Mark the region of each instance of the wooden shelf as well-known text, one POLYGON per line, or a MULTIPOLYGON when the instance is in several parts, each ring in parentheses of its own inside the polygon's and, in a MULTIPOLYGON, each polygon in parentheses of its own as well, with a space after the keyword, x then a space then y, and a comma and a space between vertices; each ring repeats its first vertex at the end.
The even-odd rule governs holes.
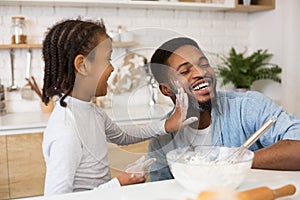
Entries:
POLYGON ((42 48, 42 44, 1 44, 0 47, 0 49, 27 49, 31 48, 29 49, 36 48, 42 48))
POLYGON ((263 11, 271 10, 275 9, 275 0, 251 0, 251 5, 243 5, 241 1, 242 0, 235 0, 235 9, 234 7, 233 11, 242 12, 250 12, 248 13, 263 11))
POLYGON ((136 42, 113 42, 112 45, 114 47, 131 47, 136 46, 139 44, 136 42))
MULTIPOLYGON (((0 49, 29 49, 38 48, 42 48, 42 44, 0 44, 0 49)), ((136 42, 113 42, 112 45, 114 47, 131 47, 136 46, 139 44, 136 42)))

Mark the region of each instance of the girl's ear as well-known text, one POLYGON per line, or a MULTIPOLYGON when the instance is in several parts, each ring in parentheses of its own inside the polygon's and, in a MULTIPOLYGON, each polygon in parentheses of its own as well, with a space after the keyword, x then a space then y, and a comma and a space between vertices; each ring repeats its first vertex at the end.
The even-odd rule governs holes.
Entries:
POLYGON ((82 55, 80 54, 76 56, 74 60, 74 65, 77 72, 78 73, 82 74, 83 75, 87 75, 88 73, 87 67, 85 61, 85 57, 82 55))

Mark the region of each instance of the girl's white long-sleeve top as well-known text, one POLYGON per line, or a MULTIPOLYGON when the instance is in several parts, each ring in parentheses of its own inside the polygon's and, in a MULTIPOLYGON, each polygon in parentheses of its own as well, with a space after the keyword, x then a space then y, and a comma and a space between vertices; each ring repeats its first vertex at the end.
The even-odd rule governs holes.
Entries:
POLYGON ((82 101, 68 96, 65 100, 67 104, 67 108, 60 106, 58 100, 50 117, 44 133, 43 146, 43 152, 47 168, 45 182, 44 195, 50 195, 66 193, 77 191, 90 190, 99 187, 109 187, 120 186, 116 178, 111 180, 108 158, 108 151, 107 142, 111 142, 120 145, 125 145, 142 141, 155 136, 166 134, 164 126, 165 120, 156 122, 144 127, 136 126, 129 126, 122 129, 111 120, 103 110, 91 102, 82 101))

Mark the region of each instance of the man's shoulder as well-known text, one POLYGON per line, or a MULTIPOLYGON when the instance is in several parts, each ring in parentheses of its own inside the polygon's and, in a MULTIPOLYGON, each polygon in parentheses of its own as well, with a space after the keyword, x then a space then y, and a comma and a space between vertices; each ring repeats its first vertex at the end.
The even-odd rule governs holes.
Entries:
POLYGON ((246 92, 242 92, 226 91, 227 92, 222 91, 218 91, 217 94, 218 98, 222 100, 228 99, 228 100, 232 99, 239 100, 254 100, 261 99, 259 100, 268 99, 268 97, 267 97, 261 93, 257 91, 253 91, 251 90, 246 92))
POLYGON ((217 92, 217 105, 214 109, 215 114, 216 113, 233 113, 235 114, 242 111, 245 112, 251 111, 254 109, 263 109, 267 106, 273 106, 272 100, 261 93, 257 92, 258 91, 237 92, 226 91, 226 92, 220 91, 222 92, 217 92))

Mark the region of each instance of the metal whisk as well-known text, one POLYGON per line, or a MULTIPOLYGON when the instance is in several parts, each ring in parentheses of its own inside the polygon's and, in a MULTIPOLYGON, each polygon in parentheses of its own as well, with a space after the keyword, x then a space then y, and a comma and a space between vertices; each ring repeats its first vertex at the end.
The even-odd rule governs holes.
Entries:
MULTIPOLYGON (((242 158, 246 151, 244 150, 247 149, 255 143, 277 120, 277 116, 274 116, 268 120, 255 132, 234 152, 231 155, 224 159, 221 159, 229 163, 231 163, 240 159, 241 158, 242 158)), ((215 163, 221 162, 220 161, 220 160, 216 160, 215 163)))

